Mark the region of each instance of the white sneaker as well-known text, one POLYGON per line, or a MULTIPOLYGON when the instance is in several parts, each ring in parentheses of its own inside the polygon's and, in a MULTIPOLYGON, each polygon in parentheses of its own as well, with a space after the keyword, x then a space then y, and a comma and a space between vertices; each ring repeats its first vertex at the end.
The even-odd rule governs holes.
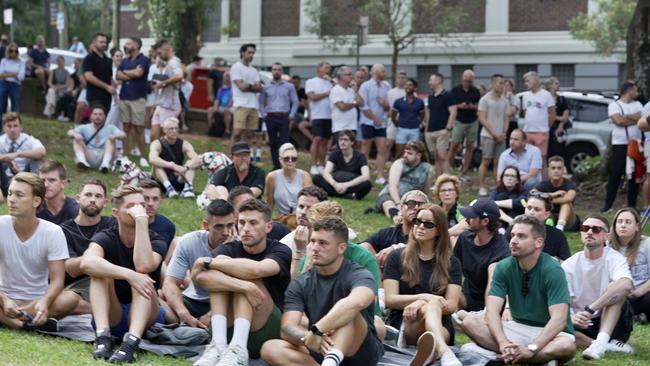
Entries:
POLYGON ((320 170, 318 166, 314 165, 312 165, 310 170, 310 174, 313 175, 318 175, 320 174, 320 170))
POLYGON ((498 354, 492 351, 481 347, 475 343, 466 343, 461 346, 460 352, 465 353, 477 354, 492 361, 496 361, 498 354))
POLYGON ((132 148, 131 152, 130 152, 132 156, 139 157, 141 156, 141 152, 140 152, 139 148, 135 147, 136 148, 132 148))
POLYGON ((606 351, 619 352, 629 354, 634 354, 635 352, 634 348, 630 345, 622 341, 614 339, 612 339, 612 341, 611 339, 607 345, 606 350, 606 351))
POLYGON ((181 196, 183 198, 194 198, 195 196, 195 195, 191 188, 186 188, 182 191, 181 196))
POLYGON ((172 189, 167 191, 166 194, 168 198, 177 198, 179 195, 179 193, 175 190, 172 189))
POLYGON ((215 366, 249 366, 249 360, 248 353, 247 349, 242 347, 238 345, 230 345, 221 355, 221 359, 215 366))
POLYGON ((451 315, 452 319, 459 325, 462 325, 464 318, 468 316, 470 314, 465 310, 463 310, 461 309, 451 315))
POLYGON ((444 352, 440 358, 441 366, 462 366, 462 362, 457 358, 453 351, 449 348, 446 348, 448 349, 444 352))
POLYGON ((226 349, 228 347, 225 345, 218 345, 213 342, 210 342, 199 359, 193 363, 193 366, 213 366, 220 361, 221 355, 226 349))
POLYGON ((143 168, 149 168, 150 166, 146 158, 142 157, 141 157, 139 161, 139 165, 143 168))
POLYGON ((320 175, 324 174, 325 168, 325 166, 323 166, 319 165, 318 167, 317 165, 317 168, 319 172, 319 174, 322 174, 320 175))
POLYGON ((386 183, 386 179, 384 177, 380 177, 375 180, 375 183, 381 185, 385 185, 386 183))
POLYGON ((478 192, 479 196, 484 197, 488 196, 489 194, 488 189, 484 187, 480 187, 478 192))
POLYGON ((435 357, 435 348, 436 342, 432 332, 427 331, 422 334, 418 339, 416 348, 416 352, 411 361, 409 366, 422 366, 427 365, 434 361, 435 357))
POLYGON ((593 341, 590 346, 585 349, 582 354, 584 359, 591 360, 599 360, 603 358, 607 349, 608 345, 597 341, 593 341))

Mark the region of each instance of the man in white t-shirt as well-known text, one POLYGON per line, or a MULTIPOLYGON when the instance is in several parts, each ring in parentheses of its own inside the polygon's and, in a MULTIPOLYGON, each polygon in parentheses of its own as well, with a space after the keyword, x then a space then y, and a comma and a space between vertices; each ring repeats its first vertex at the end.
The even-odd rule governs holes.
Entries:
POLYGON ((176 57, 169 41, 163 39, 156 43, 158 54, 165 66, 160 70, 161 74, 153 75, 153 90, 158 94, 157 105, 153 113, 152 120, 152 132, 151 137, 152 141, 157 140, 161 135, 163 122, 169 118, 179 116, 181 112, 181 105, 179 95, 180 82, 183 80, 183 73, 180 59, 176 57))
MULTIPOLYGON (((407 73, 403 70, 398 70, 395 80, 395 87, 389 90, 388 95, 388 102, 392 109, 396 100, 405 97, 406 95, 405 87, 407 79, 407 73)), ((387 136, 387 149, 390 154, 395 143, 397 131, 397 125, 389 119, 387 128, 386 132, 387 136)))
POLYGON ((353 77, 353 72, 351 67, 343 66, 338 69, 337 74, 339 83, 332 88, 329 97, 330 105, 332 112, 332 130, 334 141, 338 141, 338 132, 345 130, 349 130, 357 132, 357 107, 362 107, 364 103, 363 99, 354 91, 350 84, 353 77))
POLYGON ((525 112, 525 117, 523 130, 527 133, 529 143, 541 149, 544 166, 546 168, 546 161, 549 137, 549 129, 556 117, 555 100, 548 90, 542 89, 539 76, 536 71, 530 71, 524 75, 524 79, 529 92, 524 93, 522 99, 522 107, 525 112))
MULTIPOLYGON (((628 142, 632 139, 640 139, 641 135, 637 123, 641 116, 643 105, 637 101, 638 95, 638 88, 633 82, 626 82, 621 86, 619 99, 609 104, 608 109, 608 115, 614 124, 612 132, 612 143, 610 159, 608 163, 609 171, 606 197, 604 206, 600 212, 607 212, 611 210, 615 200, 621 180, 622 176, 626 175, 627 151, 628 142)), ((638 194, 638 184, 635 178, 628 180, 627 202, 627 206, 632 207, 636 207, 636 202, 638 194)))
POLYGON ((606 246, 606 242, 610 225, 606 218, 600 215, 589 215, 580 227, 584 250, 575 254, 562 263, 567 279, 571 300, 572 321, 575 327, 576 345, 587 348, 582 352, 585 359, 602 359, 607 351, 634 353, 633 348, 626 343, 632 331, 632 312, 627 296, 633 287, 632 278, 626 258, 618 252, 606 246))
POLYGON ((329 99, 330 92, 333 86, 330 76, 331 66, 328 62, 321 62, 318 66, 316 76, 306 81, 305 90, 310 103, 309 108, 310 117, 312 124, 312 134, 314 138, 310 149, 312 165, 310 171, 311 175, 322 174, 326 163, 326 157, 332 132, 332 114, 329 99))
POLYGON ((14 177, 9 187, 8 204, 9 215, 0 216, 0 324, 13 329, 37 330, 51 332, 59 331, 57 320, 72 312, 77 305, 78 299, 74 293, 63 289, 65 276, 65 261, 69 256, 65 237, 61 228, 57 225, 37 218, 36 213, 44 202, 45 188, 44 182, 36 174, 21 172, 14 177))
POLYGON ((235 63, 231 68, 230 73, 232 84, 234 116, 231 143, 241 140, 243 140, 250 144, 253 142, 254 132, 258 129, 259 123, 259 101, 256 93, 262 92, 263 89, 258 72, 251 64, 256 51, 256 45, 251 43, 240 46, 240 61, 235 63))

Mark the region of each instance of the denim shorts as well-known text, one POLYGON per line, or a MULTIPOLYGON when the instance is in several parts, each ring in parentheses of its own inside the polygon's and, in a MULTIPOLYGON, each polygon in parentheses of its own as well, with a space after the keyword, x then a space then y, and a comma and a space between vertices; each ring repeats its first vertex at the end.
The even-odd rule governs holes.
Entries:
POLYGON ((399 127, 398 126, 395 141, 398 144, 405 144, 409 142, 407 141, 414 140, 419 140, 420 138, 420 130, 417 128, 411 129, 399 127))

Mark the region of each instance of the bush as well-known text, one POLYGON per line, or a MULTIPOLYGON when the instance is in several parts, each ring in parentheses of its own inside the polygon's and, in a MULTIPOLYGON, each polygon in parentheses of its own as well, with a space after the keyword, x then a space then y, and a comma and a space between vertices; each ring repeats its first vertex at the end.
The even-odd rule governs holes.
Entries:
POLYGON ((602 157, 598 156, 595 156, 582 160, 579 164, 574 170, 572 180, 576 182, 583 182, 593 180, 601 180, 601 175, 604 170, 605 161, 602 157))

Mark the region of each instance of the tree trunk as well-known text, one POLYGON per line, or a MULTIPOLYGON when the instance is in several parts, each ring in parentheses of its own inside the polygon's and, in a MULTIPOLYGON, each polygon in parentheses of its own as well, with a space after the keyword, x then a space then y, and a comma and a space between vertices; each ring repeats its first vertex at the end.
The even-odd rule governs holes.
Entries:
POLYGON ((626 66, 625 75, 626 79, 635 80, 641 86, 639 92, 646 97, 649 97, 650 83, 650 0, 638 0, 633 19, 629 25, 626 42, 627 42, 626 49, 626 66))
POLYGON ((201 31, 201 25, 200 23, 201 15, 196 13, 196 8, 188 7, 187 11, 181 19, 182 29, 179 29, 180 33, 178 37, 180 44, 176 47, 177 55, 184 63, 189 64, 193 57, 197 55, 199 50, 198 37, 201 31))
POLYGON ((396 82, 397 70, 399 53, 399 49, 397 44, 393 43, 392 61, 391 70, 391 74, 392 84, 394 87, 396 82))

